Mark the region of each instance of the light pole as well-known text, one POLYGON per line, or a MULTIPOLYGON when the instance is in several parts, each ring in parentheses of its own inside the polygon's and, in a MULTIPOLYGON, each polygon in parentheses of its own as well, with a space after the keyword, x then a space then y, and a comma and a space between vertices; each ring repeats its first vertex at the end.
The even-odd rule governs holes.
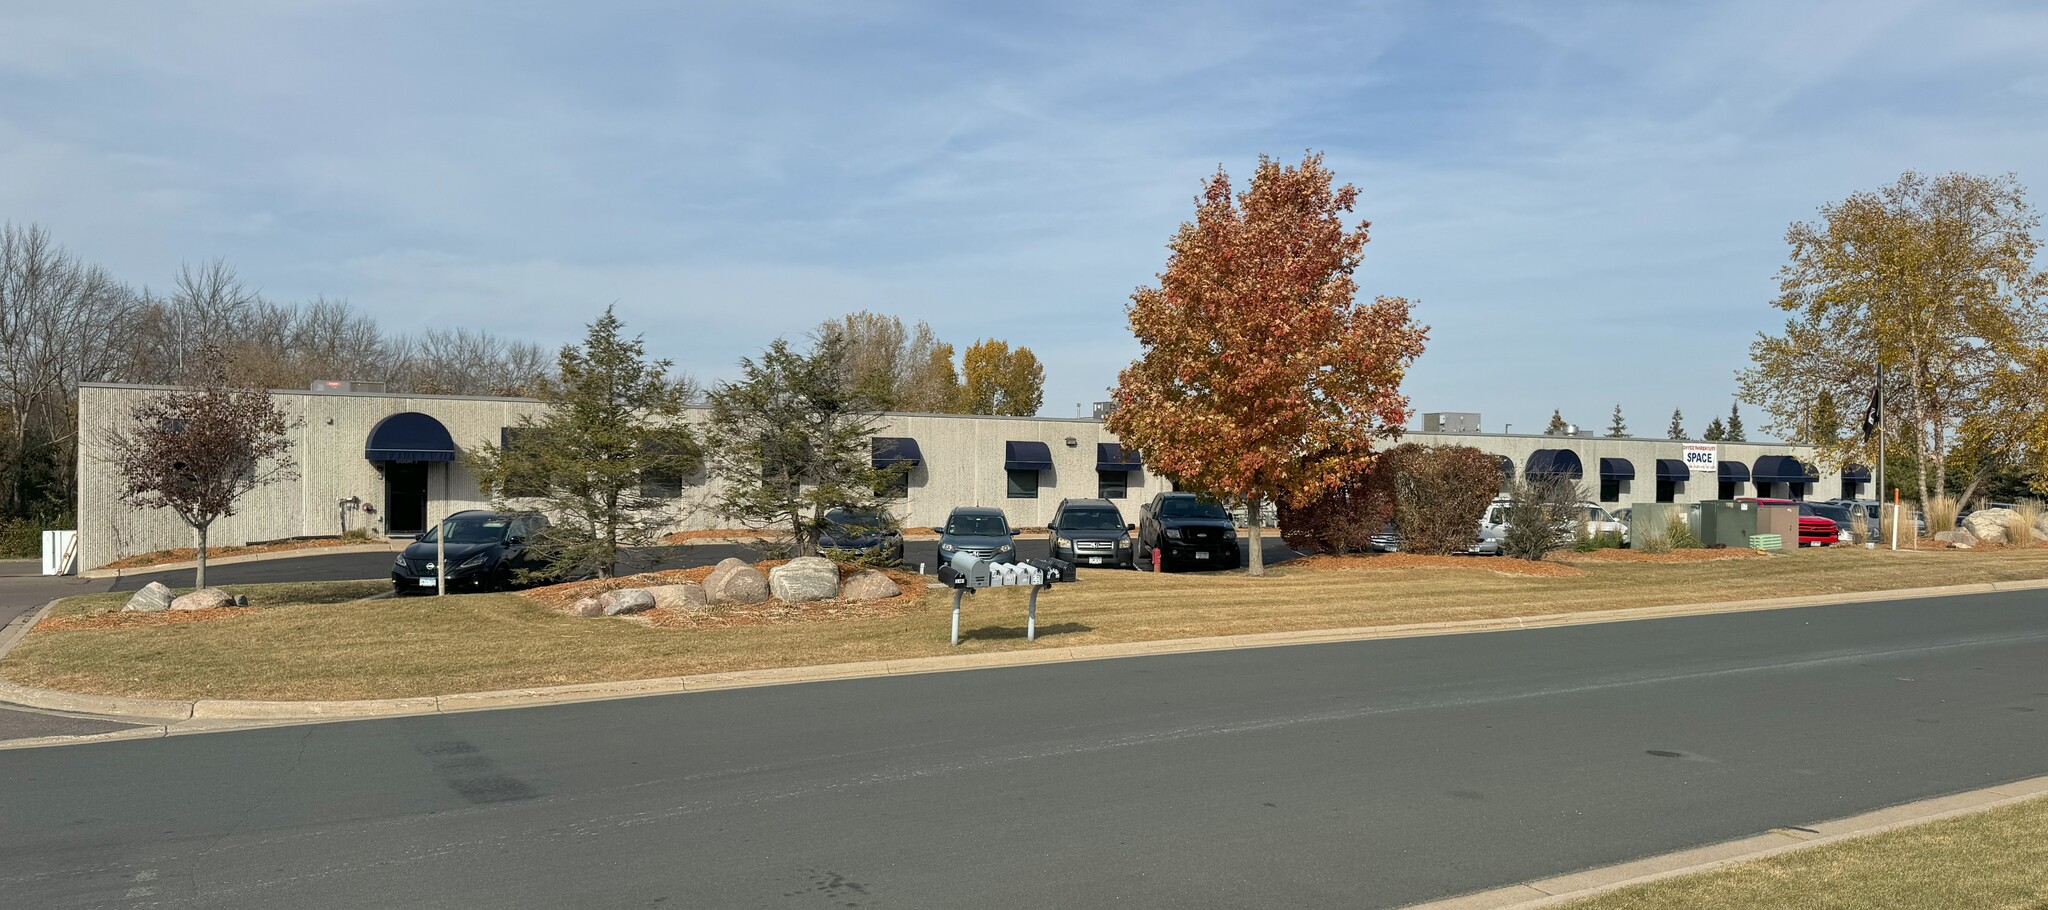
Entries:
POLYGON ((1511 434, 1512 424, 1507 422, 1504 426, 1504 435, 1507 435, 1511 434))

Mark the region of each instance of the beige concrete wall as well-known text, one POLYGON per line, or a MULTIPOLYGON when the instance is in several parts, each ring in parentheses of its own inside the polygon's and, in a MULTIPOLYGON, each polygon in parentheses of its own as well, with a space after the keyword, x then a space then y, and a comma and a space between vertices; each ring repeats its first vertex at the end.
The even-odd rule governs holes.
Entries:
MULTIPOLYGON (((354 496, 378 509, 373 521, 358 515, 352 524, 383 532, 387 503, 381 467, 365 459, 365 444, 372 427, 389 415, 414 410, 440 419, 461 451, 499 442, 502 430, 544 406, 528 399, 287 392, 274 393, 281 408, 301 422, 293 437, 299 478, 250 492, 233 515, 216 524, 211 538, 216 545, 338 532, 338 501, 354 496)), ((1000 506, 1016 527, 1044 526, 1062 499, 1097 497, 1096 444, 1118 441, 1096 420, 896 414, 884 416, 878 435, 916 439, 924 459, 909 476, 910 495, 893 509, 907 526, 936 526, 955 506, 1000 506), (1036 498, 1010 498, 1003 458, 1007 441, 1039 441, 1047 444, 1055 469, 1042 473, 1036 498)), ((94 385, 80 389, 80 566, 96 567, 126 555, 192 545, 191 532, 170 512, 137 512, 118 502, 118 479, 91 443, 158 388, 94 385)), ((1411 434, 1405 440, 1428 444, 1463 444, 1513 458, 1519 477, 1535 449, 1565 447, 1580 453, 1589 498, 1597 498, 1600 457, 1623 457, 1633 462, 1638 477, 1611 507, 1654 499, 1654 459, 1682 457, 1681 443, 1673 441, 1490 434, 1411 434)), ((472 475, 459 462, 429 467, 429 521, 451 512, 490 505, 472 475)), ((730 527, 709 506, 717 486, 704 481, 685 488, 670 516, 676 529, 730 527)), ((1139 505, 1171 484, 1147 469, 1129 473, 1129 491, 1119 506, 1133 522, 1139 505)), ((1776 444, 1723 443, 1719 457, 1751 464, 1762 454, 1811 454, 1776 444)), ((1677 491, 1682 504, 1717 498, 1718 483, 1704 476, 1677 491)), ((1832 498, 1840 493, 1839 474, 1828 473, 1809 491, 1810 498, 1832 498)), ((697 408, 685 418, 701 425, 707 413, 697 408)))

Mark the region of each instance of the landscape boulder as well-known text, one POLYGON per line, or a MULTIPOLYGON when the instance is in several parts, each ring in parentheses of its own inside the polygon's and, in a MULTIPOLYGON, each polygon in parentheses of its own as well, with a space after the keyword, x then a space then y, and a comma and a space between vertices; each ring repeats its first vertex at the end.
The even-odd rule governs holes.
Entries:
POLYGON ((585 597, 578 600, 567 609, 571 615, 586 617, 592 617, 602 615, 603 611, 603 605, 598 597, 585 597))
POLYGON ((601 615, 612 616, 643 612, 654 608, 656 604, 655 597, 644 588, 630 588, 608 591, 598 597, 601 615))
POLYGON ((839 595, 839 573, 836 563, 822 557, 811 556, 797 558, 773 569, 768 576, 772 596, 785 603, 798 603, 836 599, 839 595))
POLYGON ((1994 508, 1973 512, 1963 519, 1963 528, 1979 541, 1991 544, 2002 544, 2007 542, 2009 524, 2017 518, 2017 513, 2010 509, 1994 508))
POLYGON ((1940 531, 1933 534, 1933 539, 1939 542, 1947 543, 1954 547, 1964 549, 1972 548, 1979 541, 1967 529, 1957 529, 1948 531, 1940 531))
POLYGON ((707 579, 703 587, 708 603, 712 605, 736 605, 757 604, 767 601, 770 595, 769 579, 758 570, 740 560, 729 558, 718 565, 707 579))
POLYGON ((2043 515, 2036 523, 2034 527, 2037 537, 2044 539, 2048 539, 2048 515, 2043 515))
POLYGON ((899 596, 902 592, 899 586, 886 574, 878 571, 868 570, 858 573, 846 579, 842 586, 840 595, 842 599, 849 601, 869 601, 885 599, 899 596))
POLYGON ((168 587, 159 582, 150 582, 133 594, 124 607, 123 611, 140 612, 160 612, 169 609, 176 598, 175 593, 168 587))
POLYGON ((692 583, 657 586, 646 589, 654 599, 656 608, 667 610, 678 611, 698 610, 710 604, 703 585, 692 583))
POLYGON ((171 603, 169 608, 174 611, 190 611, 216 609, 235 606, 235 598, 216 588, 205 588, 176 598, 171 603))

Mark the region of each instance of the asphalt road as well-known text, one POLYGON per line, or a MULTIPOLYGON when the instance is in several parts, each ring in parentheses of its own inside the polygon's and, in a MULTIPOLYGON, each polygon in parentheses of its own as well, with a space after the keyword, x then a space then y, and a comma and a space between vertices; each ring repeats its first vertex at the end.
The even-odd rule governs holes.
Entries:
POLYGON ((2048 773, 2048 601, 2032 592, 1454 636, 1168 656, 725 691, 587 704, 0 752, 0 892, 8 906, 309 908, 1322 906, 1391 907, 2048 773))
MULTIPOLYGON (((356 551, 212 566, 208 570, 208 582, 217 585, 368 579, 389 577, 395 553, 356 551)), ((751 547, 727 544, 695 544, 634 551, 627 564, 632 571, 683 568, 711 565, 734 555, 753 562, 763 556, 751 547)), ((126 575, 115 581, 112 590, 132 591, 156 580, 180 589, 192 585, 193 569, 126 575)), ((937 572, 937 541, 906 541, 905 564, 910 569, 924 568, 927 575, 937 572)), ((1042 558, 1048 554, 1048 540, 1019 540, 1019 552, 1026 558, 1042 558)), ((1279 539, 1270 537, 1265 541, 1268 562, 1279 562, 1294 555, 1279 539)))

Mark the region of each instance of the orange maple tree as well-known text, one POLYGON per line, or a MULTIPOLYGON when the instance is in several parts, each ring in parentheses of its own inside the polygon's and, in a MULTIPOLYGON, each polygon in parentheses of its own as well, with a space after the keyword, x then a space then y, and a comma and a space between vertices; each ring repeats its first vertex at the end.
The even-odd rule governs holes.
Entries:
POLYGON ((1253 528, 1250 574, 1264 574, 1257 529, 1264 502, 1304 503, 1370 467, 1375 442, 1398 437, 1408 417, 1408 402, 1399 387, 1407 369, 1422 352, 1428 329, 1413 322, 1408 300, 1390 296, 1359 304, 1352 276, 1368 240, 1369 222, 1344 223, 1358 196, 1354 186, 1336 187, 1319 153, 1309 153, 1299 166, 1283 166, 1263 155, 1247 190, 1234 194, 1228 174, 1219 168, 1197 200, 1197 216, 1176 233, 1158 286, 1135 290, 1127 315, 1144 354, 1121 374, 1108 427, 1127 446, 1142 452, 1148 466, 1186 488, 1245 508, 1253 528))

